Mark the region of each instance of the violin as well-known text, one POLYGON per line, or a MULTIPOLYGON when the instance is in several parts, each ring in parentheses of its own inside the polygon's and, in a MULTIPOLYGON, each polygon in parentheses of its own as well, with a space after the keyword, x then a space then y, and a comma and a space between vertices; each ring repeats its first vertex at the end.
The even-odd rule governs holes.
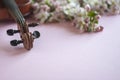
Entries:
POLYGON ((10 44, 13 46, 17 46, 17 45, 22 43, 25 49, 29 50, 33 48, 33 43, 35 38, 36 39, 40 37, 40 33, 38 31, 34 31, 32 34, 29 30, 29 27, 34 27, 38 25, 37 23, 32 23, 28 24, 25 19, 23 15, 24 15, 28 14, 31 10, 31 1, 29 0, 0 0, 0 20, 8 19, 12 18, 16 21, 18 30, 15 30, 11 29, 7 30, 7 34, 10 36, 12 36, 17 33, 21 34, 20 35, 21 40, 14 40, 10 41, 10 44))
MULTIPOLYGON (((15 0, 15 1, 21 12, 23 16, 26 16, 31 13, 32 9, 32 5, 31 7, 32 3, 32 1, 30 0, 15 0)), ((6 20, 13 19, 11 15, 3 2, 3 0, 0 0, 0 20, 6 20)), ((8 2, 9 4, 9 1, 8 2)))

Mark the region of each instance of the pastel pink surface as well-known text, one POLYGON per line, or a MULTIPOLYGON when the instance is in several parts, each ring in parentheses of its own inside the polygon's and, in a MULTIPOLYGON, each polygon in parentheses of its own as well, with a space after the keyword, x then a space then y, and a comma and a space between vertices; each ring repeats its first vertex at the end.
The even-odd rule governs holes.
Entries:
POLYGON ((17 35, 11 37, 6 35, 6 30, 9 29, 16 29, 16 23, 10 22, 8 22, 0 23, 0 75, 0 80, 120 80, 120 28, 120 16, 112 16, 110 17, 104 17, 100 20, 100 24, 104 26, 105 27, 104 31, 99 33, 85 34, 79 34, 78 31, 73 28, 72 29, 71 23, 67 23, 51 24, 41 25, 35 28, 30 28, 30 32, 31 31, 37 30, 41 32, 41 36, 40 38, 35 40, 34 44, 34 48, 32 50, 28 51, 22 48, 22 44, 17 47, 12 47, 9 45, 9 41, 14 39, 18 39, 19 41, 19 34, 15 34, 17 35))

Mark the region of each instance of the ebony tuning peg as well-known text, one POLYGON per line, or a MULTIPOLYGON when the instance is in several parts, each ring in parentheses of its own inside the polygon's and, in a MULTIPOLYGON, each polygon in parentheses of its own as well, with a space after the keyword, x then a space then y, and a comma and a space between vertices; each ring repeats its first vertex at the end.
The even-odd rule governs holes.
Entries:
POLYGON ((10 42, 11 46, 16 46, 21 43, 23 43, 23 41, 19 40, 13 40, 10 42))
POLYGON ((19 33, 20 31, 21 30, 16 30, 11 29, 7 30, 7 34, 10 36, 13 36, 15 33, 19 33))
POLYGON ((33 34, 32 34, 34 39, 39 38, 40 37, 40 33, 38 31, 34 31, 33 34))
POLYGON ((31 23, 27 25, 30 27, 35 27, 39 25, 39 23, 31 23))

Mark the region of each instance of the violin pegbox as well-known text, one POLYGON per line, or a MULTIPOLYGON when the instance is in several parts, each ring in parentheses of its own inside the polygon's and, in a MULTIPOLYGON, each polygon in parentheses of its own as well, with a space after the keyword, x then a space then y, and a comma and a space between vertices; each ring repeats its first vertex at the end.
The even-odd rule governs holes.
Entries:
POLYGON ((18 46, 19 44, 23 44, 24 48, 28 50, 30 50, 33 46, 34 39, 36 39, 40 37, 40 33, 37 31, 32 32, 34 33, 29 32, 29 29, 27 28, 31 27, 35 27, 40 24, 37 23, 31 23, 29 24, 25 27, 23 28, 18 25, 18 30, 9 29, 7 30, 7 34, 10 36, 12 36, 17 33, 21 34, 20 35, 21 40, 15 40, 17 39, 10 41, 11 46, 18 46))

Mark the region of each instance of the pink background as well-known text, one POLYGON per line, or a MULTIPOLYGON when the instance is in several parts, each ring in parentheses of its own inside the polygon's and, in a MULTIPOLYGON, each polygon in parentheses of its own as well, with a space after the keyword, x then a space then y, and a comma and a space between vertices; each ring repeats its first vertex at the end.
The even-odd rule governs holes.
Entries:
POLYGON ((19 39, 18 34, 15 34, 17 35, 11 37, 6 35, 6 30, 10 28, 15 29, 17 28, 16 23, 10 22, 1 22, 0 25, 0 80, 120 80, 120 16, 112 16, 110 17, 104 17, 100 20, 100 24, 104 26, 105 28, 103 32, 97 33, 93 33, 89 34, 85 33, 86 34, 81 34, 71 26, 70 27, 71 23, 67 23, 51 24, 41 25, 35 28, 30 28, 31 31, 38 30, 41 32, 41 37, 34 42, 34 47, 32 50, 28 51, 22 48, 22 44, 17 47, 12 47, 9 45, 9 41, 15 39, 19 39))

